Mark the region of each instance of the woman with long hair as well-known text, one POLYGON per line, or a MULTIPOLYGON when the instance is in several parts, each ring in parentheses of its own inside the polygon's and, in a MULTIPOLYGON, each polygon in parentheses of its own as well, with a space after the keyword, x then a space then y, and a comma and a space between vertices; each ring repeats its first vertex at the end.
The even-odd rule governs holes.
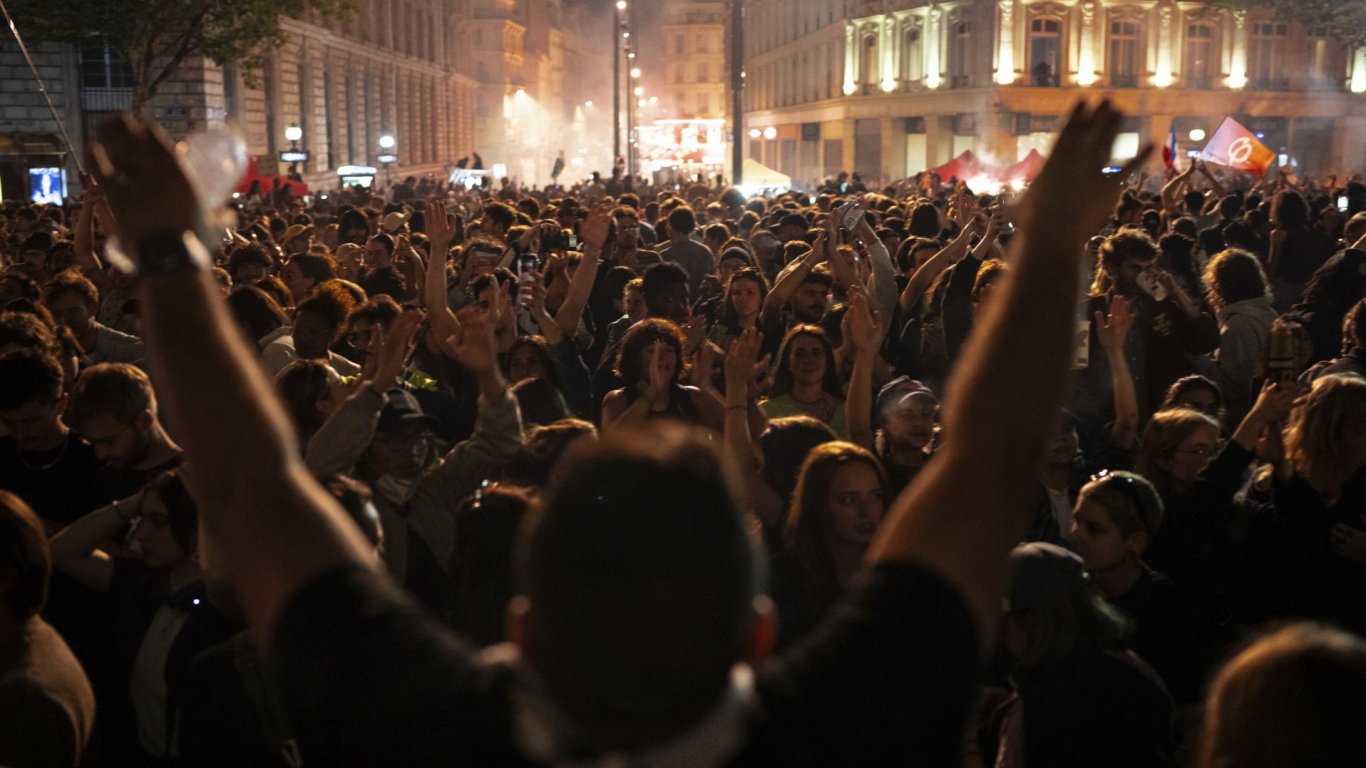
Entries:
MULTIPOLYGON (((745 329, 758 327, 762 308, 769 290, 768 281, 758 269, 751 267, 744 267, 731 274, 725 285, 715 323, 710 330, 710 338, 724 349, 729 349, 731 342, 745 329)), ((765 340, 776 335, 771 333, 765 333, 765 340)), ((768 329, 760 328, 762 332, 768 329)))
POLYGON ((1265 432, 1276 433, 1298 390, 1294 385, 1267 384, 1228 442, 1220 445, 1218 422, 1207 414, 1184 408, 1161 411, 1153 416, 1146 429, 1135 468, 1160 493, 1166 512, 1162 530, 1154 534, 1147 548, 1146 561, 1190 591, 1212 600, 1226 591, 1232 554, 1231 525, 1234 519, 1234 497, 1243 482, 1265 432))
POLYGON ((1267 271, 1275 296, 1275 308, 1282 313, 1299 301, 1307 283, 1329 255, 1329 247, 1326 239, 1310 225, 1309 207, 1303 196, 1293 189, 1283 189, 1271 201, 1271 227, 1267 271))
POLYGON ((833 348, 825 332, 818 326, 802 324, 790 328, 779 347, 772 385, 767 399, 759 404, 766 418, 800 415, 810 416, 830 426, 839 437, 847 438, 849 433, 844 396, 840 386, 838 369, 833 348))
POLYGON ((682 330, 673 322, 658 318, 648 318, 634 325, 623 338, 617 357, 616 371, 624 386, 608 393, 602 402, 602 428, 607 429, 617 425, 639 424, 651 418, 671 418, 697 424, 720 432, 723 424, 723 406, 714 398, 696 387, 681 384, 686 367, 683 351, 685 341, 682 330))
POLYGON ((834 603, 847 592, 855 576, 862 570, 865 552, 878 528, 891 495, 887 477, 878 459, 865 449, 851 443, 838 441, 823 443, 810 450, 799 473, 785 524, 782 548, 772 561, 771 592, 783 621, 782 643, 791 642, 815 626, 834 603))
POLYGON ((1297 615, 1341 622, 1358 632, 1366 630, 1366 533, 1362 526, 1366 508, 1366 380, 1353 375, 1330 374, 1314 381, 1311 389, 1294 407, 1284 437, 1284 460, 1273 482, 1275 506, 1281 527, 1279 564, 1284 566, 1285 609, 1297 615))

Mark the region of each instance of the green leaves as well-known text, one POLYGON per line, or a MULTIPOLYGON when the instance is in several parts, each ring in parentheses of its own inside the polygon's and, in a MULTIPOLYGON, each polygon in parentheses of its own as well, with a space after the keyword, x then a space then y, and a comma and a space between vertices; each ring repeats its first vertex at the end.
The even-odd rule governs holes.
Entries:
POLYGON ((1366 46, 1366 3, 1361 0, 1215 0, 1214 6, 1236 10, 1251 10, 1257 8, 1271 8, 1278 19, 1299 23, 1312 35, 1334 37, 1346 46, 1366 46))
POLYGON ((36 40, 81 44, 100 37, 131 64, 134 77, 134 111, 139 111, 187 56, 203 55, 221 66, 234 62, 247 71, 260 66, 266 51, 285 42, 279 23, 281 15, 303 18, 316 14, 345 19, 358 8, 358 0, 136 0, 11 0, 9 5, 22 33, 36 40))

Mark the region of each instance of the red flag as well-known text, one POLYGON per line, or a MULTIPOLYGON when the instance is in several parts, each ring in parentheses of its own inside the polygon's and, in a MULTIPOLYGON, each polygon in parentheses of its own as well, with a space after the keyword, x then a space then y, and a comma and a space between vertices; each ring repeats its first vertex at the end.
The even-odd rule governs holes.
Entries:
POLYGON ((1263 176, 1276 160, 1276 154, 1268 148, 1251 132, 1232 118, 1226 117, 1200 154, 1199 158, 1238 170, 1263 176))

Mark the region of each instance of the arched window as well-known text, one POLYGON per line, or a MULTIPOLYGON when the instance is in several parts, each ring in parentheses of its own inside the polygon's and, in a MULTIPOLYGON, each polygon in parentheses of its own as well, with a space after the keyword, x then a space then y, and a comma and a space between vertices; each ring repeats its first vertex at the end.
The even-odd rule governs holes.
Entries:
POLYGON ((860 63, 860 74, 859 83, 864 93, 873 93, 879 81, 879 47, 876 35, 869 35, 863 38, 860 63))
POLYGON ((1201 23, 1194 23, 1187 26, 1185 39, 1183 69, 1187 86, 1191 88, 1210 88, 1213 83, 1216 49, 1214 43, 1214 29, 1211 24, 1201 23))
POLYGON ((903 36, 902 65, 901 77, 904 82, 917 83, 924 78, 924 53, 921 28, 914 27, 907 30, 903 36))
POLYGON ((1059 74, 1061 70, 1062 24, 1057 18, 1039 17, 1031 20, 1030 26, 1029 51, 1030 83, 1036 87, 1055 87, 1059 85, 1059 74))
POLYGON ((1137 22, 1130 20, 1115 20, 1110 23, 1109 58, 1108 69, 1111 87, 1122 88, 1133 88, 1138 86, 1142 66, 1141 62, 1140 27, 1137 22))

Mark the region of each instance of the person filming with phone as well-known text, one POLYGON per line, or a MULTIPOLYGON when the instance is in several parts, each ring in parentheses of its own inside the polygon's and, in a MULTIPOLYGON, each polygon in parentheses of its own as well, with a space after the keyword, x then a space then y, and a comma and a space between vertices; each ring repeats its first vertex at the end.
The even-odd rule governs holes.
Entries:
MULTIPOLYGON (((1136 319, 1124 344, 1138 400, 1140 423, 1154 412, 1168 386, 1182 376, 1193 373, 1185 355, 1209 353, 1219 345, 1219 328, 1215 318, 1184 290, 1170 273, 1155 266, 1159 247, 1146 233, 1136 228, 1125 227, 1106 238, 1100 248, 1098 269, 1090 292, 1086 316, 1094 317, 1097 312, 1108 312, 1111 301, 1118 295, 1129 300, 1136 319)), ((1089 415, 1098 419, 1092 427, 1113 419, 1110 373, 1094 322, 1091 329, 1089 361, 1085 379, 1093 411, 1089 415)))

